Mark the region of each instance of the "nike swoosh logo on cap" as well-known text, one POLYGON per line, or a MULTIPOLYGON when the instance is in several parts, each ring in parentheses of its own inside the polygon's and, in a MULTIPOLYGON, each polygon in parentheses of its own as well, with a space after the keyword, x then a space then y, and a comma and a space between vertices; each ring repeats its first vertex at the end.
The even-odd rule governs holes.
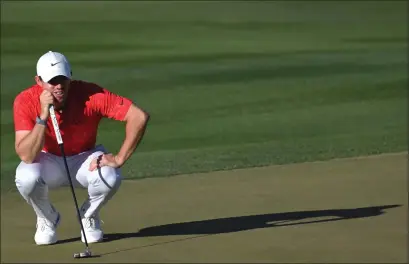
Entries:
POLYGON ((61 62, 57 62, 55 63, 51 63, 51 66, 55 66, 57 64, 61 62))

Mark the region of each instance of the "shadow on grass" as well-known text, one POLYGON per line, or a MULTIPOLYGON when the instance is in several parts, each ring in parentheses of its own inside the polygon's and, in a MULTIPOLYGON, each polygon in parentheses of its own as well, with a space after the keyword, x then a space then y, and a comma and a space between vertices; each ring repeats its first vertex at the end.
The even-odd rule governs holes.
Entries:
MULTIPOLYGON (((210 235, 235 232, 264 228, 279 227, 328 222, 351 219, 363 218, 376 216, 384 214, 385 210, 401 206, 402 205, 386 205, 382 206, 378 206, 347 209, 333 209, 325 210, 303 211, 264 214, 243 216, 213 219, 169 224, 147 227, 136 232, 122 233, 112 233, 104 235, 104 242, 107 242, 129 238, 161 236, 184 235, 195 235, 197 236, 163 242, 127 249, 120 250, 113 252, 102 254, 105 255, 140 248, 148 247, 163 244, 197 238, 210 235)), ((79 237, 59 241, 59 244, 78 241, 79 237)))

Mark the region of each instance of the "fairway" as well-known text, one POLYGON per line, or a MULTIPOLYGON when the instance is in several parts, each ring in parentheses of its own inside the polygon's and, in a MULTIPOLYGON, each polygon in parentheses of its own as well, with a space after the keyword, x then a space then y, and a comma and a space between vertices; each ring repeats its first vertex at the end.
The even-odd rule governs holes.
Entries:
MULTIPOLYGON (((36 61, 40 55, 50 49, 61 51, 71 60, 74 77, 97 83, 117 93, 129 97, 151 114, 151 120, 145 138, 135 154, 123 168, 125 177, 136 179, 199 172, 281 164, 401 151, 407 150, 406 116, 407 90, 407 3, 402 1, 328 1, 308 2, 300 1, 180 2, 174 1, 132 2, 97 1, 89 2, 62 1, 48 2, 28 2, 10 1, 1 3, 1 179, 3 188, 13 186, 13 176, 18 160, 14 152, 14 135, 12 117, 12 103, 16 94, 33 83, 36 61)), ((107 120, 102 122, 98 141, 114 153, 118 151, 124 135, 123 125, 107 120)))
MULTIPOLYGON (((92 246, 93 251, 102 257, 82 262, 383 262, 406 262, 407 208, 407 127, 408 3, 401 1, 1 1, 1 156, 1 262, 71 262, 73 253, 84 250, 77 238, 80 233, 69 188, 51 192, 51 199, 64 216, 58 233, 63 243, 48 247, 34 246, 35 215, 15 190, 14 176, 19 160, 14 150, 13 100, 17 94, 33 84, 37 59, 50 49, 65 54, 72 65, 74 78, 96 83, 118 94, 128 97, 150 114, 150 122, 143 141, 122 168, 124 181, 119 192, 101 213, 108 241, 92 246)), ((125 124, 103 119, 97 141, 114 154, 118 152, 125 136, 125 124)), ((83 198, 86 193, 80 190, 79 196, 83 198)))
MULTIPOLYGON (((124 182, 119 193, 101 213, 107 240, 103 243, 91 245, 93 252, 101 257, 80 262, 229 262, 278 262, 283 263, 296 262, 319 263, 352 262, 406 263, 407 211, 408 207, 406 190, 407 154, 393 154, 363 158, 278 166, 181 176, 165 179, 151 179, 124 182)), ((66 188, 52 194, 53 201, 63 216, 59 232, 61 243, 53 246, 39 247, 34 245, 33 240, 35 216, 27 204, 23 204, 17 194, 9 194, 2 197, 2 262, 70 262, 74 252, 83 250, 83 244, 78 241, 80 232, 70 194, 66 188), (20 254, 22 247, 25 253, 20 254)))

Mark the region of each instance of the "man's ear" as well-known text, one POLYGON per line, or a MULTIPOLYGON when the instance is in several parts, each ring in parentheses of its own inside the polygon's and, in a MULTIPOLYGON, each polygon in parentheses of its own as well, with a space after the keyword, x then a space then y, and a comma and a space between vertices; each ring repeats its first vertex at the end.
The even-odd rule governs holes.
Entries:
POLYGON ((38 85, 42 87, 42 81, 41 77, 36 75, 35 78, 34 78, 37 84, 38 85))

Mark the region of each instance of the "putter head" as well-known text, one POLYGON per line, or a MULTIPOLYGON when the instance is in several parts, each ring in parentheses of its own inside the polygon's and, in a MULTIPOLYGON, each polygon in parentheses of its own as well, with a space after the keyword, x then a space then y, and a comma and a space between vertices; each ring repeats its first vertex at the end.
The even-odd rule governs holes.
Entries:
POLYGON ((88 258, 92 257, 92 255, 90 251, 89 250, 85 250, 87 251, 79 253, 74 253, 74 258, 88 258))

